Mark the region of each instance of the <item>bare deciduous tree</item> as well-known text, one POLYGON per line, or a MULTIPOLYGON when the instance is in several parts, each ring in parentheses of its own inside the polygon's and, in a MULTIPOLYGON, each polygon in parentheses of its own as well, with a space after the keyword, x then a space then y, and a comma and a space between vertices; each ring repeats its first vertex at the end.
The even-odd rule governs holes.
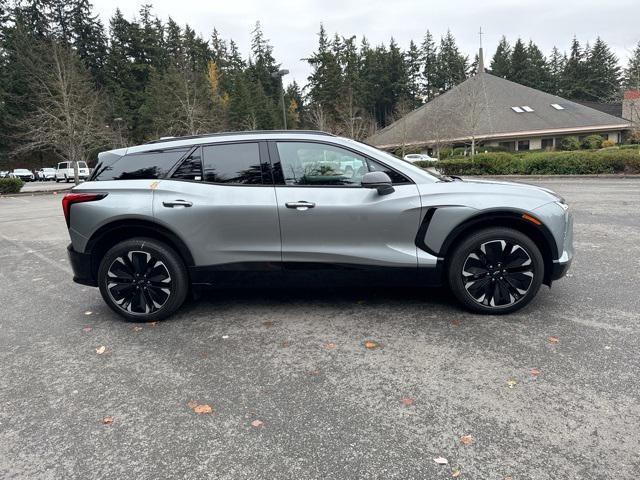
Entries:
POLYGON ((18 155, 31 151, 53 150, 63 161, 88 161, 90 153, 96 149, 110 144, 113 134, 105 124, 103 103, 100 94, 94 89, 88 73, 75 53, 67 47, 53 41, 47 41, 40 44, 26 46, 19 52, 21 61, 28 76, 26 80, 29 92, 25 100, 32 108, 32 112, 18 123, 21 144, 12 153, 18 155))

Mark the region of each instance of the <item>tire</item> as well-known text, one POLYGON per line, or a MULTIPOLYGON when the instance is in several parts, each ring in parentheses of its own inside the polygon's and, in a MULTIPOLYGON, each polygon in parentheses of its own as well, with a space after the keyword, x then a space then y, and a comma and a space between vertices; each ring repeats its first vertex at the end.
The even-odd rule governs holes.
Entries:
POLYGON ((181 258, 172 248, 157 240, 149 238, 135 238, 116 244, 106 253, 101 262, 98 271, 98 285, 102 296, 109 307, 128 321, 141 322, 162 320, 173 314, 183 304, 189 289, 189 282, 186 268, 181 258))
POLYGON ((468 309, 476 313, 491 314, 507 314, 523 308, 536 296, 544 277, 544 261, 539 249, 529 237, 519 231, 508 228, 489 228, 472 233, 458 244, 451 254, 447 272, 449 286, 458 300, 468 309))

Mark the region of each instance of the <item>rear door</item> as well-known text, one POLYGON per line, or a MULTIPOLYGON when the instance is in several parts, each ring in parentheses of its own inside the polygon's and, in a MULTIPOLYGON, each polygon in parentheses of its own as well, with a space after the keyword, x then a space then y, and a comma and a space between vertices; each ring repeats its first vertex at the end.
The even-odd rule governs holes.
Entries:
POLYGON ((268 268, 273 262, 281 262, 281 250, 277 206, 268 158, 266 142, 244 141, 199 146, 191 151, 187 157, 174 169, 169 178, 158 182, 154 192, 154 215, 158 221, 177 233, 190 249, 197 266, 209 266, 231 270, 268 268))
POLYGON ((282 257, 284 262, 305 262, 329 264, 345 264, 387 267, 417 267, 417 252, 414 239, 419 226, 421 204, 417 187, 410 179, 382 164, 355 151, 323 142, 301 141, 270 142, 269 151, 273 163, 282 240, 282 257), (393 178, 395 191, 387 195, 381 195, 374 189, 363 188, 360 183, 365 172, 383 170, 393 178))

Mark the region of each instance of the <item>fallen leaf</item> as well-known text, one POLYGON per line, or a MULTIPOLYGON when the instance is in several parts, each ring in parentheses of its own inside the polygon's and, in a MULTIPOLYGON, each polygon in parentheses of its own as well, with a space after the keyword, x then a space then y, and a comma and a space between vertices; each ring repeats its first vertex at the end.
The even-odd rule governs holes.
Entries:
POLYGON ((459 477, 461 473, 461 470, 457 468, 456 468, 452 470, 452 477, 455 478, 459 477))
POLYGON ((192 400, 188 402, 187 401, 187 406, 191 409, 193 409, 198 406, 198 402, 192 400))
POLYGON ((472 435, 465 435, 460 438, 460 442, 464 445, 469 445, 473 443, 473 439, 472 435))
POLYGON ((264 423, 264 422, 258 419, 257 419, 253 421, 252 420, 251 425, 255 428, 259 428, 263 427, 264 423))
POLYGON ((434 462, 440 465, 446 465, 448 464, 448 460, 446 458, 440 457, 436 457, 438 458, 434 458, 434 462))
POLYGON ((87 333, 92 331, 92 327, 90 326, 86 326, 83 329, 82 328, 83 332, 87 333))
POLYGON ((269 320, 263 322, 263 326, 265 326, 267 328, 271 328, 273 325, 273 321, 269 320))
POLYGON ((208 352, 200 352, 200 354, 199 354, 201 358, 207 358, 208 356, 208 352))
POLYGON ((281 345, 282 348, 286 348, 289 347, 290 343, 290 342, 285 340, 285 341, 282 342, 281 345))
POLYGON ((193 406, 193 411, 197 414, 204 414, 211 413, 212 411, 212 407, 206 404, 200 404, 194 407, 193 406))
POLYGON ((401 404, 404 406, 409 406, 413 405, 414 401, 412 398, 406 397, 401 399, 401 404))
POLYGON ((382 348, 382 345, 379 343, 375 341, 371 340, 367 340, 364 342, 364 346, 368 349, 373 349, 382 348))
POLYGON ((509 380, 508 379, 507 384, 509 388, 514 388, 517 383, 515 380, 509 380))
POLYGON ((147 325, 151 326, 155 326, 157 323, 157 321, 152 321, 150 322, 146 322, 147 325))
POLYGON ((96 352, 98 355, 102 355, 106 350, 106 348, 105 346, 101 346, 97 348, 96 347, 96 352))
POLYGON ((458 326, 460 325, 460 321, 456 319, 455 319, 451 322, 453 326, 458 326))
POLYGON ((505 480, 513 480, 511 476, 508 476, 503 479, 505 480))
POLYGON ((549 336, 548 339, 549 343, 556 344, 560 342, 559 338, 555 336, 549 336))
POLYGON ((531 375, 535 377, 537 377, 540 373, 540 371, 536 368, 532 368, 530 371, 531 375))
POLYGON ((114 421, 114 417, 112 416, 105 416, 101 421, 102 424, 107 425, 111 425, 114 421))
POLYGON ((336 344, 332 342, 331 342, 324 344, 324 348, 329 350, 334 349, 336 348, 336 344))
POLYGON ((85 311, 84 314, 86 315, 90 315, 94 312, 90 311, 85 311))
POLYGON ((143 328, 143 327, 138 326, 134 326, 133 328, 132 326, 132 330, 135 332, 138 332, 144 329, 143 328))

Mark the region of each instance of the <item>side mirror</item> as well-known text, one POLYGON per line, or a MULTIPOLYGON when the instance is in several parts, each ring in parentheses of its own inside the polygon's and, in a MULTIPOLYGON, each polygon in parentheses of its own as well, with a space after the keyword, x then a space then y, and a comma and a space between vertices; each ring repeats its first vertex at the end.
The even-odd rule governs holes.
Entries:
POLYGON ((380 195, 386 195, 394 192, 395 190, 393 186, 390 177, 384 172, 378 171, 366 173, 362 178, 361 186, 365 188, 375 188, 380 195))

